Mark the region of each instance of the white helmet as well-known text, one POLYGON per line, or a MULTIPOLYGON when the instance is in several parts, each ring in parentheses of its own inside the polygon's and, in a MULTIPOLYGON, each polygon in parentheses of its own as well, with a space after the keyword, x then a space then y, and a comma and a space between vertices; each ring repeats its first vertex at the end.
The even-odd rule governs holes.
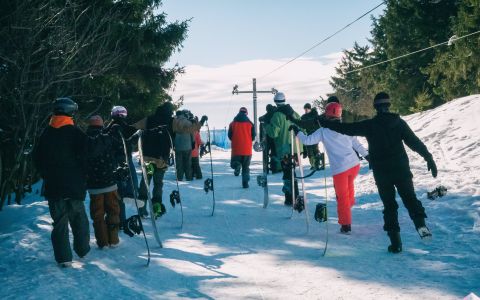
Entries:
POLYGON ((123 117, 123 118, 127 117, 127 111, 125 107, 121 106, 114 106, 111 111, 111 116, 114 117, 123 117))
POLYGON ((285 94, 282 92, 277 92, 274 97, 274 102, 278 104, 282 104, 285 103, 285 94))

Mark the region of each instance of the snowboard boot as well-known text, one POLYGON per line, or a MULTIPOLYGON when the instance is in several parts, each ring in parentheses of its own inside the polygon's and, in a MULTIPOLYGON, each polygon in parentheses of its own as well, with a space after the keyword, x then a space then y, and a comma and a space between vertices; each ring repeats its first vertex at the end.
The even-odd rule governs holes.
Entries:
POLYGON ((110 247, 115 246, 119 244, 119 238, 118 234, 119 230, 118 224, 109 224, 108 227, 108 237, 109 245, 110 247))
POLYGON ((235 176, 239 176, 241 169, 241 164, 237 163, 236 165, 235 163, 234 170, 234 174, 235 176))
POLYGON ((427 226, 424 226, 417 228, 417 231, 419 235, 422 240, 428 240, 432 238, 432 235, 430 231, 427 226))
POLYGON ((249 188, 249 185, 248 181, 242 181, 242 187, 245 188, 249 188))
POLYGON ((388 246, 388 252, 393 253, 398 253, 402 252, 402 244, 400 234, 399 232, 387 232, 387 234, 389 237, 392 245, 388 246))
POLYGON ((291 206, 293 205, 292 200, 292 195, 288 193, 285 193, 285 198, 284 205, 287 206, 291 206))
POLYGON ((156 218, 160 217, 166 213, 166 209, 163 203, 156 202, 154 203, 153 204, 153 213, 155 218, 156 218))
POLYGON ((345 224, 347 225, 341 225, 340 232, 340 233, 345 234, 350 234, 351 230, 351 225, 349 224, 345 224))

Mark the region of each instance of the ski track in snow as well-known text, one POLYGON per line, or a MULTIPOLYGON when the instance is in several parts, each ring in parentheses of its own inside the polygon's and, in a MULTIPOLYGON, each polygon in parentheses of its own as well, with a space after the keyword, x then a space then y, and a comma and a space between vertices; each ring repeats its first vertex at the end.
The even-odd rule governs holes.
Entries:
MULTIPOLYGON (((72 268, 62 269, 55 264, 50 241, 51 221, 47 203, 36 194, 29 195, 22 205, 11 205, 0 212, 0 272, 2 280, 0 299, 58 299, 62 298, 83 299, 119 298, 154 299, 188 298, 215 299, 459 299, 472 292, 480 295, 480 131, 477 118, 480 114, 480 95, 458 99, 431 111, 409 116, 405 119, 433 153, 439 169, 439 178, 433 179, 426 168, 426 163, 415 153, 409 152, 417 194, 424 204, 428 215, 427 223, 433 233, 433 240, 427 244, 420 240, 404 207, 400 204, 399 214, 404 252, 398 255, 387 254, 388 236, 383 232, 382 206, 370 171, 364 162, 356 182, 356 204, 353 209, 352 235, 340 235, 336 217, 336 207, 331 177, 327 177, 330 239, 326 257, 321 256, 325 238, 325 227, 311 220, 309 233, 306 232, 305 215, 296 213, 290 220, 290 209, 283 206, 280 174, 269 175, 270 205, 263 210, 263 190, 256 185, 256 175, 261 173, 261 154, 253 155, 250 189, 241 189, 241 177, 234 177, 229 166, 230 152, 218 150, 213 152, 217 203, 215 215, 211 217, 211 193, 205 194, 202 180, 180 183, 180 191, 184 207, 185 225, 180 229, 179 207, 171 208, 167 197, 175 187, 173 168, 167 172, 164 189, 164 201, 168 213, 157 222, 165 249, 159 249, 153 237, 150 222, 144 222, 152 253, 151 267, 146 268, 146 250, 142 236, 129 237, 122 234, 119 248, 99 250, 96 246, 91 226, 91 252, 83 259, 76 258, 72 268), (447 196, 431 201, 426 198, 426 193, 440 183, 449 189, 447 196)), ((323 171, 306 180, 309 204, 309 216, 313 216, 316 202, 324 202, 323 171)), ((204 178, 210 177, 208 156, 201 160, 204 178)), ((127 206, 130 215, 135 208, 127 206)), ((88 212, 88 196, 85 203, 88 212)))

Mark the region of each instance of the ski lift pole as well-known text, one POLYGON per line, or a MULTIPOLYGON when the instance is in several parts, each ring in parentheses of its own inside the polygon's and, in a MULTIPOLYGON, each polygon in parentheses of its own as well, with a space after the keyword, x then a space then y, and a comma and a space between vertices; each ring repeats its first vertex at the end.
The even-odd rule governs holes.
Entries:
POLYGON ((257 115, 257 94, 260 93, 267 93, 276 94, 277 90, 274 88, 270 89, 272 90, 259 91, 257 90, 256 83, 256 78, 252 78, 252 85, 253 89, 250 91, 239 91, 238 89, 238 85, 233 86, 232 94, 250 93, 253 94, 253 100, 254 122, 254 126, 256 135, 254 145, 253 147, 256 152, 260 152, 263 150, 263 146, 261 144, 259 140, 258 128, 257 115))

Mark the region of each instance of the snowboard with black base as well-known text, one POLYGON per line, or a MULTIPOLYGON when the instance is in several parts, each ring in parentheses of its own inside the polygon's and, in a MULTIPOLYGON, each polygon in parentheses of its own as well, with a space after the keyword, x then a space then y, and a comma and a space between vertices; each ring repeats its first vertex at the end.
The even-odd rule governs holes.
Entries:
POLYGON ((263 187, 264 195, 263 208, 267 208, 267 207, 269 203, 268 180, 267 176, 268 174, 268 154, 269 150, 268 148, 266 128, 265 124, 262 121, 260 124, 260 128, 261 136, 260 136, 262 147, 262 153, 263 171, 262 175, 257 176, 257 184, 261 187, 263 187))
POLYGON ((208 146, 208 152, 210 156, 210 163, 211 177, 206 179, 204 182, 204 191, 208 194, 209 191, 212 191, 212 207, 211 216, 213 216, 215 211, 215 203, 216 205, 215 196, 214 182, 213 177, 214 177, 213 168, 213 163, 211 149, 211 144, 210 131, 208 123, 204 123, 207 128, 208 140, 207 144, 208 146))
POLYGON ((159 235, 156 223, 155 211, 159 209, 154 209, 154 205, 153 205, 151 192, 150 190, 148 177, 147 172, 147 167, 144 160, 143 151, 143 138, 144 130, 138 130, 136 134, 138 135, 138 146, 140 163, 142 172, 142 176, 146 187, 147 193, 147 200, 150 210, 153 215, 150 219, 151 219, 152 226, 155 238, 160 248, 163 248, 163 245, 159 235))

